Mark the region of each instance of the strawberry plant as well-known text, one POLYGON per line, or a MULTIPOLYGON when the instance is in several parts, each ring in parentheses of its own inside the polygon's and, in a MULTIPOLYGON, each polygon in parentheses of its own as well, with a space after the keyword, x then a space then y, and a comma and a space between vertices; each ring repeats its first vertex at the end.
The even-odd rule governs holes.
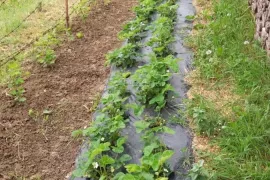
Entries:
POLYGON ((115 171, 119 171, 119 168, 123 166, 125 162, 130 160, 132 158, 127 154, 123 154, 124 149, 123 145, 127 139, 122 137, 122 138, 117 139, 115 146, 108 142, 101 142, 102 140, 95 141, 91 143, 91 147, 90 148, 84 155, 85 159, 81 161, 78 168, 73 172, 73 176, 80 177, 88 177, 92 179, 112 179, 113 175, 114 175, 115 171))
POLYGON ((148 41, 147 45, 152 46, 153 50, 157 56, 163 56, 163 57, 168 55, 172 53, 171 52, 168 46, 174 41, 174 37, 172 36, 173 28, 173 20, 167 17, 159 17, 149 28, 152 32, 152 38, 148 41))
POLYGON ((172 87, 168 82, 174 72, 178 70, 177 61, 170 53, 168 46, 173 40, 172 34, 175 15, 175 0, 168 0, 168 3, 161 4, 163 0, 140 0, 140 5, 134 9, 137 16, 136 19, 126 24, 123 29, 118 35, 121 40, 127 39, 128 44, 106 55, 107 63, 122 68, 132 67, 140 56, 138 52, 139 47, 137 43, 144 37, 143 32, 147 30, 147 25, 151 19, 151 15, 156 11, 160 12, 160 16, 149 28, 152 32, 153 36, 148 43, 152 47, 155 54, 151 56, 150 63, 139 68, 131 77, 133 81, 137 96, 141 104, 126 104, 128 95, 126 78, 130 77, 130 73, 116 73, 110 80, 107 92, 101 99, 101 107, 97 112, 97 117, 88 128, 73 132, 73 136, 82 135, 92 140, 87 151, 81 158, 78 167, 72 174, 77 177, 88 177, 92 179, 108 180, 111 179, 121 180, 130 179, 153 180, 151 179, 163 180, 168 179, 171 172, 167 163, 174 153, 166 147, 157 134, 162 133, 175 133, 171 129, 165 126, 165 120, 159 117, 150 117, 135 123, 137 133, 141 133, 141 138, 144 144, 143 155, 139 164, 125 164, 132 158, 123 152, 127 138, 122 136, 121 132, 126 126, 127 119, 124 112, 131 107, 138 116, 142 114, 145 106, 154 106, 156 111, 160 111, 166 104, 166 96, 169 91, 173 91, 172 87), (126 171, 122 171, 125 166, 126 171))
POLYGON ((171 158, 174 152, 168 149, 160 140, 158 136, 155 135, 158 133, 163 133, 161 132, 172 134, 175 132, 162 124, 157 123, 160 122, 164 122, 163 118, 158 117, 156 118, 147 118, 144 120, 135 122, 136 130, 138 133, 142 133, 142 139, 144 143, 143 153, 143 157, 141 159, 141 165, 133 164, 129 164, 125 166, 127 173, 120 172, 116 174, 114 178, 115 180, 126 179, 135 179, 135 178, 143 180, 168 179, 171 172, 168 165, 167 166, 167 161, 171 158))
POLYGON ((79 166, 77 168, 73 173, 73 176, 78 177, 89 177, 95 179, 112 179, 115 171, 119 171, 119 168, 123 167, 126 161, 128 161, 132 158, 128 155, 123 153, 124 151, 124 144, 127 139, 120 134, 121 130, 126 127, 125 122, 127 121, 124 117, 125 106, 124 103, 126 99, 124 95, 126 90, 127 85, 124 79, 129 75, 126 73, 118 73, 112 77, 112 84, 116 84, 119 89, 109 88, 108 90, 108 94, 101 99, 103 107, 98 111, 98 115, 91 125, 91 126, 83 130, 78 130, 73 132, 73 136, 82 135, 91 139, 91 143, 88 150, 81 158, 79 162, 79 166))
POLYGON ((101 111, 108 114, 111 117, 118 115, 123 115, 125 108, 123 105, 125 102, 127 98, 123 98, 118 94, 120 93, 113 93, 111 94, 106 95, 101 99, 103 106, 103 107, 101 111))
POLYGON ((168 83, 168 81, 173 73, 170 71, 176 72, 178 67, 177 66, 177 59, 170 55, 165 58, 158 58, 154 56, 151 57, 151 61, 150 63, 139 68, 132 77, 132 78, 134 82, 134 87, 136 88, 137 92, 136 94, 139 100, 142 104, 150 105, 154 105, 155 106, 157 111, 159 111, 165 106, 166 102, 166 96, 168 91, 173 91, 173 87, 168 83))
POLYGON ((132 67, 136 62, 136 57, 140 56, 139 55, 137 52, 138 48, 138 46, 134 44, 128 43, 128 44, 107 54, 106 56, 107 62, 108 63, 112 65, 114 65, 118 67, 124 67, 122 68, 132 67))
POLYGON ((123 40, 127 39, 129 43, 135 43, 139 41, 144 37, 141 33, 144 31, 147 26, 148 21, 142 18, 138 17, 136 19, 131 21, 124 25, 123 30, 118 34, 118 38, 121 40, 123 40))
POLYGON ((109 93, 113 93, 118 92, 120 97, 126 97, 128 94, 127 90, 127 86, 126 77, 127 79, 130 75, 130 73, 129 72, 123 73, 118 72, 113 75, 113 76, 110 80, 108 84, 109 86, 108 91, 109 93))
POLYGON ((163 1, 161 0, 141 0, 140 3, 140 5, 134 8, 134 12, 136 13, 137 17, 139 17, 147 20, 150 21, 151 15, 155 12, 157 4, 161 3, 163 1))
POLYGON ((101 138, 104 138, 105 140, 113 143, 116 140, 121 136, 120 134, 120 130, 126 127, 125 125, 125 121, 127 121, 122 117, 124 116, 118 115, 113 117, 109 117, 104 114, 102 114, 97 116, 95 122, 91 124, 92 125, 88 128, 82 131, 83 135, 83 136, 90 137, 92 141, 93 140, 97 140, 101 138))
POLYGON ((166 1, 168 2, 164 3, 157 7, 157 11, 160 15, 160 16, 169 18, 174 20, 176 18, 178 5, 176 5, 174 1, 166 1))

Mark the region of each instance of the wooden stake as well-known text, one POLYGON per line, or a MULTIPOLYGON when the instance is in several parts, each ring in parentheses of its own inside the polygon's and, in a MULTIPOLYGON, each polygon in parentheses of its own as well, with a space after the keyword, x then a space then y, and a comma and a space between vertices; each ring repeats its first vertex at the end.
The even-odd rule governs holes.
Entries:
POLYGON ((66 10, 66 27, 69 28, 69 13, 68 0, 65 0, 66 10))

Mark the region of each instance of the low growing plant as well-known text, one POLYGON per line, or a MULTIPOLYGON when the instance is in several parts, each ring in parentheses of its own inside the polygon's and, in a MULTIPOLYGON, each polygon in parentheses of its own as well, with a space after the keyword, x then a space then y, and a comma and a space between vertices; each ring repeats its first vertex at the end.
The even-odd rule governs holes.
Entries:
POLYGON ((206 169, 205 170, 203 166, 204 162, 203 160, 198 161, 200 162, 194 163, 192 168, 189 172, 189 175, 188 175, 191 179, 192 180, 207 180, 209 179, 209 175, 206 169))
POLYGON ((116 75, 112 77, 113 83, 117 85, 120 89, 109 88, 108 94, 101 98, 103 107, 97 112, 98 115, 91 125, 91 126, 83 130, 78 130, 73 132, 73 136, 78 136, 83 135, 83 136, 91 139, 91 143, 87 152, 83 155, 79 161, 79 165, 75 171, 73 172, 73 176, 78 177, 88 177, 94 179, 112 179, 115 173, 119 171, 119 168, 123 167, 126 161, 128 161, 132 158, 128 155, 123 153, 124 151, 124 145, 126 138, 121 135, 121 130, 126 127, 125 124, 127 120, 125 119, 124 115, 125 107, 124 103, 126 98, 124 96, 127 85, 125 81, 126 74, 117 73, 116 75))
POLYGON ((168 2, 164 3, 157 7, 157 10, 160 15, 160 16, 169 18, 173 20, 175 20, 177 15, 177 10, 179 6, 176 3, 175 5, 175 1, 166 1, 168 2))
POLYGON ((143 157, 141 159, 141 165, 133 164, 129 164, 125 166, 128 173, 119 172, 114 178, 115 180, 126 179, 130 179, 153 180, 157 179, 162 180, 167 180, 171 172, 167 164, 167 160, 171 158, 174 153, 173 151, 167 149, 167 147, 162 143, 156 133, 168 133, 173 135, 174 131, 164 125, 165 120, 159 117, 154 118, 147 118, 144 120, 135 122, 136 130, 138 133, 142 133, 142 139, 144 143, 143 153, 143 157))
POLYGON ((60 44, 60 40, 61 39, 57 38, 57 34, 56 30, 48 34, 43 37, 34 45, 36 57, 37 61, 41 64, 46 67, 51 65, 55 63, 56 55, 55 51, 53 50, 56 46, 60 44))
POLYGON ((144 19, 148 21, 152 20, 151 19, 151 15, 155 12, 156 8, 157 5, 163 1, 161 0, 140 0, 140 5, 134 8, 134 12, 136 13, 137 17, 143 18, 144 19))
POLYGON ((123 153, 124 149, 123 144, 124 144, 126 140, 127 139, 122 137, 118 139, 117 140, 114 146, 109 142, 101 142, 102 140, 95 141, 91 143, 90 149, 84 155, 85 160, 80 161, 84 163, 79 164, 79 167, 73 172, 73 176, 80 177, 88 177, 94 179, 111 179, 114 175, 115 171, 119 171, 119 167, 120 169, 126 162, 127 161, 131 160, 131 157, 127 154, 123 153))
POLYGON ((177 63, 177 59, 170 55, 165 58, 158 58, 154 56, 151 57, 151 61, 150 63, 139 68, 132 77, 132 78, 134 82, 134 87, 136 88, 137 92, 136 94, 139 100, 142 104, 149 105, 153 105, 155 106, 157 111, 159 111, 165 106, 166 102, 166 96, 169 91, 173 91, 173 88, 168 82, 172 75, 172 72, 176 72, 178 68, 177 63))
POLYGON ((188 114, 192 119, 192 120, 196 126, 196 130, 199 134, 208 136, 215 135, 219 134, 219 133, 222 129, 222 128, 225 124, 225 118, 224 118, 220 115, 216 116, 216 111, 212 104, 202 97, 198 95, 197 95, 192 99, 187 102, 188 114))
POLYGON ((129 43, 135 43, 141 40, 145 35, 142 34, 146 29, 148 21, 142 18, 138 17, 137 18, 131 21, 124 25, 123 30, 118 34, 118 38, 121 40, 123 40, 127 39, 129 43))
POLYGON ((126 77, 127 79, 130 75, 130 72, 123 73, 119 72, 118 72, 113 75, 113 76, 110 80, 108 84, 109 84, 108 92, 111 93, 113 93, 118 92, 120 97, 127 97, 128 94, 127 89, 127 84, 126 77))
POLYGON ((152 32, 152 38, 148 41, 147 45, 151 46, 156 55, 160 57, 164 57, 170 54, 171 54, 171 50, 169 48, 169 44, 171 44, 174 40, 174 38, 172 34, 174 25, 173 22, 173 20, 167 17, 159 17, 149 28, 152 32))
POLYGON ((46 67, 51 65, 55 63, 56 55, 54 50, 52 49, 47 49, 47 50, 40 52, 36 57, 38 62, 42 64, 46 67))
POLYGON ((136 59, 139 55, 140 54, 136 52, 138 51, 138 46, 134 44, 128 43, 128 44, 122 47, 111 52, 106 55, 107 63, 114 65, 118 67, 122 67, 124 68, 131 67, 136 63, 136 59))
POLYGON ((26 99, 23 95, 25 91, 24 87, 23 86, 24 80, 22 76, 22 71, 21 73, 20 67, 18 63, 10 63, 8 67, 8 73, 9 77, 8 78, 8 82, 9 94, 13 96, 15 101, 18 102, 22 102, 26 101, 26 99))

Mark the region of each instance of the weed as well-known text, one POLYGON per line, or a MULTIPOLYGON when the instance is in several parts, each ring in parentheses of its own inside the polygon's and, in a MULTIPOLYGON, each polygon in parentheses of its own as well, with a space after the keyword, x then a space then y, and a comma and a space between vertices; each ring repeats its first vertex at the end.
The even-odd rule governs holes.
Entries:
POLYGON ((79 33, 76 33, 77 38, 80 39, 84 37, 84 34, 81 32, 77 32, 79 33))
POLYGON ((15 101, 19 102, 23 102, 27 100, 26 99, 23 95, 25 91, 24 87, 23 86, 24 80, 22 76, 23 76, 18 63, 10 63, 8 67, 8 82, 9 94, 13 96, 15 101))
POLYGON ((194 163, 192 168, 189 172, 189 176, 191 179, 192 180, 207 180, 209 179, 209 175, 207 171, 205 170, 203 166, 204 162, 205 161, 201 160, 197 163, 194 163))
POLYGON ((31 109, 28 110, 28 116, 32 118, 33 120, 38 121, 39 116, 39 112, 31 108, 31 109))
POLYGON ((94 99, 91 103, 91 105, 92 103, 91 108, 90 107, 89 110, 87 106, 84 106, 87 108, 90 113, 94 112, 97 108, 99 104, 101 98, 101 94, 97 94, 94 99))
POLYGON ((57 34, 55 30, 54 32, 50 33, 47 35, 43 37, 36 43, 34 44, 35 48, 34 53, 35 51, 37 61, 41 64, 46 67, 51 65, 55 63, 56 55, 55 51, 52 49, 55 48, 60 43, 60 39, 57 38, 57 34))
POLYGON ((192 21, 190 22, 194 21, 195 17, 194 15, 189 15, 185 17, 187 21, 192 21))
MULTIPOLYGON (((86 19, 88 16, 91 9, 90 3, 93 2, 93 1, 85 0, 80 0, 79 3, 74 6, 73 9, 76 13, 76 14, 80 15, 82 19, 86 19)), ((95 0, 94 1, 95 2, 95 0)))
POLYGON ((47 50, 41 52, 35 57, 37 57, 37 61, 42 64, 46 67, 51 65, 55 63, 56 56, 55 51, 51 49, 47 49, 47 50))
POLYGON ((196 126, 196 131, 201 134, 209 136, 212 135, 218 135, 221 130, 224 125, 225 127, 225 119, 221 115, 217 115, 214 107, 211 103, 206 101, 202 96, 196 95, 187 105, 188 113, 191 118, 192 116, 192 120, 196 126))

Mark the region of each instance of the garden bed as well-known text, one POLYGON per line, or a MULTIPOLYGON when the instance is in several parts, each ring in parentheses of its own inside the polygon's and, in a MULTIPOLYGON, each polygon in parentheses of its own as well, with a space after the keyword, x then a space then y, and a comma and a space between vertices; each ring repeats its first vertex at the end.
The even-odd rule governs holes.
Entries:
POLYGON ((195 12, 191 0, 173 1, 175 0, 155 1, 140 0, 140 5, 135 8, 136 18, 124 26, 123 30, 119 34, 119 38, 125 40, 123 47, 112 52, 107 55, 107 62, 112 65, 111 76, 96 113, 89 128, 76 131, 72 135, 77 136, 83 135, 87 138, 77 160, 77 167, 73 174, 76 179, 133 179, 137 178, 149 180, 154 179, 186 179, 191 159, 191 136, 185 119, 181 116, 180 112, 183 108, 183 100, 186 96, 188 88, 184 82, 184 76, 189 71, 191 66, 192 52, 183 45, 185 36, 191 32, 192 23, 186 19, 193 16, 195 12))

